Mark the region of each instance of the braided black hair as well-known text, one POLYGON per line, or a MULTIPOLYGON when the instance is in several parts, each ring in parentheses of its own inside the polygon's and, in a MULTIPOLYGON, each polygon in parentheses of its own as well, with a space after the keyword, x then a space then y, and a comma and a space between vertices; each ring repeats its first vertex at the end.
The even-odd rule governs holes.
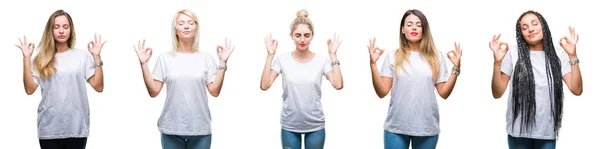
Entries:
POLYGON ((513 104, 513 127, 518 116, 521 115, 520 125, 521 127, 520 131, 531 132, 531 128, 535 123, 536 104, 535 99, 535 85, 530 55, 530 50, 521 32, 520 20, 527 14, 533 14, 537 16, 542 26, 543 37, 542 42, 545 55, 545 65, 550 97, 551 103, 551 110, 554 122, 554 132, 558 137, 558 131, 561 126, 563 103, 563 89, 561 67, 561 63, 555 51, 554 45, 552 41, 552 37, 547 23, 543 16, 539 13, 531 10, 522 14, 517 21, 516 30, 516 37, 518 45, 518 57, 513 78, 513 92, 512 96, 513 104))

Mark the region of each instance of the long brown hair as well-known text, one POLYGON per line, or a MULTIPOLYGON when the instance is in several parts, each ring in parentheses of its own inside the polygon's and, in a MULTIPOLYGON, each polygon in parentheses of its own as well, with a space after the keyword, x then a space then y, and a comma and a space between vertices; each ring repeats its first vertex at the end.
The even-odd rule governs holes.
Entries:
MULTIPOLYGON (((420 40, 419 49, 421 57, 427 61, 432 70, 432 79, 436 80, 439 73, 439 63, 437 51, 432 37, 427 19, 424 14, 420 11, 415 9, 410 9, 412 10, 407 10, 403 16, 401 22, 400 29, 401 31, 405 24, 405 20, 410 14, 417 16, 421 20, 422 32, 422 39, 420 40)), ((410 45, 408 40, 402 32, 400 34, 400 45, 398 49, 395 54, 396 59, 394 63, 394 71, 395 73, 400 69, 404 70, 403 66, 403 62, 406 61, 408 62, 409 56, 409 51, 410 45)))
POLYGON ((56 42, 53 35, 55 20, 58 16, 66 16, 69 22, 70 28, 70 36, 67 42, 68 47, 70 48, 74 47, 75 41, 75 34, 73 22, 70 15, 66 12, 62 10, 57 10, 50 16, 45 27, 43 35, 38 48, 39 51, 33 62, 35 69, 39 72, 41 79, 46 79, 53 75, 57 71, 55 65, 55 59, 54 57, 57 51, 56 46, 56 42))

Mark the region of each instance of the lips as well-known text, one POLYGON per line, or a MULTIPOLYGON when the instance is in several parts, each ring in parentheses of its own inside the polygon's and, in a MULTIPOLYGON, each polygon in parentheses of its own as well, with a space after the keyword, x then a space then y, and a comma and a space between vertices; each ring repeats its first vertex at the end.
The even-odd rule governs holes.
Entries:
POLYGON ((61 39, 65 38, 65 36, 63 35, 59 35, 58 38, 61 39))
POLYGON ((418 34, 417 32, 411 32, 410 35, 415 36, 419 35, 418 34))
POLYGON ((536 36, 537 34, 538 33, 533 33, 527 36, 530 38, 532 38, 536 36))
POLYGON ((307 45, 305 44, 298 44, 302 47, 305 47, 307 45))

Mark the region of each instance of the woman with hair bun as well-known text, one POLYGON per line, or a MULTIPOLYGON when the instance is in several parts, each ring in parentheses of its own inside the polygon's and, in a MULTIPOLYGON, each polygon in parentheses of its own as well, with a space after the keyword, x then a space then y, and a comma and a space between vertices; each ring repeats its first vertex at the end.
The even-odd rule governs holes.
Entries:
POLYGON ((290 25, 290 36, 295 44, 296 49, 292 52, 283 53, 275 59, 273 58, 279 41, 272 39, 270 34, 265 37, 265 42, 268 53, 261 80, 261 89, 265 91, 270 88, 277 77, 281 74, 283 83, 283 108, 281 114, 281 135, 282 147, 285 149, 301 149, 302 144, 302 135, 304 135, 304 145, 306 149, 321 149, 324 147, 325 135, 325 121, 321 101, 321 83, 324 76, 337 91, 343 88, 343 80, 336 52, 342 40, 334 34, 334 38, 327 41, 329 55, 329 59, 325 56, 317 54, 311 51, 309 47, 314 35, 313 25, 311 21, 308 17, 307 11, 303 9, 297 12, 297 16, 290 25))

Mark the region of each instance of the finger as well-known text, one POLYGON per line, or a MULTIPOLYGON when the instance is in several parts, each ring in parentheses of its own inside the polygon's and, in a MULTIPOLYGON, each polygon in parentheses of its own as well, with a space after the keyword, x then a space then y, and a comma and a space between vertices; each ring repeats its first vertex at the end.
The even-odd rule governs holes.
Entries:
MULTIPOLYGON (((138 40, 138 44, 136 50, 140 50, 141 49, 140 45, 141 47, 141 42, 142 41, 138 40)), ((135 49, 135 46, 134 47, 135 49)))
POLYGON ((579 38, 579 34, 578 33, 575 37, 575 41, 577 41, 574 43, 577 43, 579 38))
POLYGON ((233 52, 234 51, 236 46, 235 46, 231 47, 230 53, 231 52, 233 52))
POLYGON ((33 43, 29 43, 28 45, 28 49, 29 47, 31 51, 32 50, 36 47, 35 46, 33 43))
POLYGON ((332 44, 331 43, 331 39, 328 39, 327 42, 328 45, 332 44))
POLYGON ((278 41, 276 40, 274 40, 274 46, 277 47, 278 43, 278 41))
POLYGON ((105 41, 101 44, 102 48, 107 41, 105 41))
POLYGON ((25 34, 24 36, 22 45, 25 45, 27 42, 28 44, 25 34))
POLYGON ((500 45, 500 50, 504 51, 508 51, 508 44, 504 42, 501 42, 500 45))
POLYGON ((98 37, 98 41, 95 43, 99 43, 102 42, 101 34, 99 34, 98 37))
POLYGON ((95 32, 94 37, 94 42, 95 42, 99 41, 97 39, 97 34, 95 32))
POLYGON ((142 42, 142 44, 140 48, 144 48, 145 46, 145 39, 143 39, 142 42))
POLYGON ((152 55, 152 48, 147 48, 146 50, 146 54, 151 55, 152 55))
POLYGON ((459 48, 456 41, 454 41, 455 50, 459 48))
POLYGON ((24 45, 24 44, 20 38, 18 39, 19 41, 19 45, 24 45))
POLYGON ((344 39, 340 39, 337 44, 339 48, 339 44, 340 46, 341 44, 343 40, 344 39))
POLYGON ((22 49, 20 45, 16 44, 15 45, 15 46, 21 49, 22 49))
POLYGON ((570 26, 569 27, 569 31, 572 36, 574 33, 574 28, 570 26))
POLYGON ((87 46, 88 46, 88 49, 91 49, 93 46, 93 41, 90 41, 87 46))

